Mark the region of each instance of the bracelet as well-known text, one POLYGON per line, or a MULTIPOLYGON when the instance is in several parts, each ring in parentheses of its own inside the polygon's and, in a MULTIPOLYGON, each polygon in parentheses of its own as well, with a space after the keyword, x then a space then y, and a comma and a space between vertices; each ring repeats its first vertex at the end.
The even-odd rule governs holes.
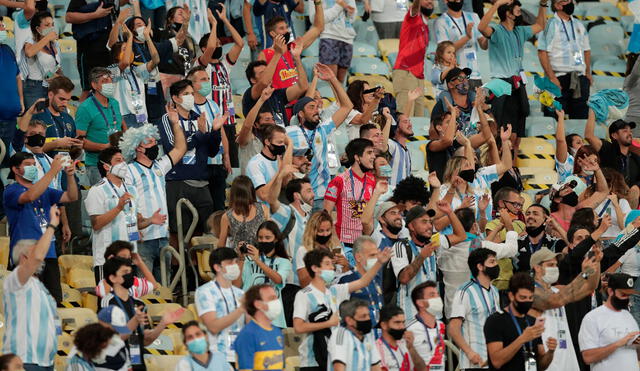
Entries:
POLYGON ((49 228, 50 227, 54 229, 55 231, 57 228, 57 226, 53 226, 55 225, 48 223, 50 224, 47 224, 46 228, 49 228))
POLYGON ((318 1, 314 1, 314 5, 317 5, 315 6, 320 5, 322 4, 322 1, 320 0, 318 1))

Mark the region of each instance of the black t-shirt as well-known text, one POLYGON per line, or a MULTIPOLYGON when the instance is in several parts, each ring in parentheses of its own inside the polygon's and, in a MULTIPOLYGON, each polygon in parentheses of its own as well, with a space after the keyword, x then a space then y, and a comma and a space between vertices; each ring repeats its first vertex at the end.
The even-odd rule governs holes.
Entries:
MULTIPOLYGON (((195 65, 195 60, 197 53, 197 41, 193 40, 190 36, 187 36, 182 46, 178 47, 178 52, 173 53, 173 49, 167 51, 165 47, 158 48, 158 52, 160 56, 160 63, 158 67, 161 73, 185 76, 185 62, 184 57, 180 55, 179 49, 186 49, 191 66, 195 65)), ((156 46, 161 46, 163 41, 167 41, 176 36, 177 32, 173 29, 165 29, 155 31, 153 40, 156 42, 156 46)))
MULTIPOLYGON (((487 344, 494 342, 502 342, 504 347, 510 345, 516 338, 520 336, 509 312, 505 311, 501 313, 496 312, 487 318, 484 327, 484 333, 487 344)), ((524 351, 525 347, 529 351, 533 348, 532 352, 537 353, 537 346, 542 344, 541 338, 537 338, 530 343, 525 344, 521 350, 510 360, 502 367, 498 369, 493 366, 489 356, 489 370, 512 371, 525 371, 525 362, 524 351)), ((535 323, 535 318, 528 315, 524 317, 514 317, 518 323, 522 331, 527 327, 535 323)))
POLYGON ((627 156, 623 155, 618 144, 615 140, 611 142, 602 140, 602 146, 598 154, 601 162, 600 164, 601 168, 610 168, 619 171, 623 175, 628 186, 631 187, 634 185, 640 184, 640 156, 630 152, 627 156))
MULTIPOLYGON (((108 41, 110 30, 110 28, 104 32, 101 32, 89 38, 84 38, 80 40, 77 40, 77 50, 82 51, 96 53, 108 53, 108 50, 106 46, 108 41)), ((87 0, 71 0, 68 5, 67 12, 82 12, 82 8, 88 5, 87 0)), ((118 8, 116 4, 115 16, 117 16, 118 8)), ((90 56, 99 57, 91 53, 90 56)), ((118 0, 114 3, 118 4, 118 0)), ((109 15, 105 17, 113 17, 109 15)))
POLYGON ((514 272, 528 272, 531 270, 530 263, 530 259, 531 255, 543 247, 545 247, 552 251, 559 253, 566 247, 566 243, 562 240, 551 237, 545 234, 538 244, 532 244, 530 241, 528 236, 518 240, 518 253, 517 257, 513 259, 514 272))
MULTIPOLYGON (((288 126, 289 124, 285 109, 288 102, 286 92, 287 88, 282 88, 280 89, 275 89, 269 99, 263 104, 272 112, 276 124, 283 126, 288 126)), ((242 102, 243 113, 245 118, 257 101, 252 98, 251 93, 251 87, 244 92, 242 102)))
MULTIPOLYGON (((115 297, 115 293, 114 295, 109 301, 109 305, 114 305, 125 311, 128 321, 135 316, 135 308, 144 305, 141 301, 137 300, 130 296, 127 301, 123 301, 120 299, 115 297)), ((144 352, 144 335, 143 330, 140 325, 131 335, 125 343, 128 350, 129 354, 131 354, 131 343, 135 335, 140 340, 137 341, 139 348, 140 359, 142 360, 141 364, 132 365, 134 370, 137 371, 146 370, 146 367, 144 363, 142 356, 144 352)))

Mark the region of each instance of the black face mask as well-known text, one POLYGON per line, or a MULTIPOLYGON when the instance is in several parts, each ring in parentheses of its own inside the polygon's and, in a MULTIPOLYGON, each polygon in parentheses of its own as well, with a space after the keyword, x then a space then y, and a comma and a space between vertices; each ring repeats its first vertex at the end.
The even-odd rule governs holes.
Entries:
POLYGON ((531 308, 533 304, 533 301, 525 301, 521 302, 516 300, 515 299, 513 303, 515 308, 520 314, 522 314, 526 315, 531 308))
POLYGON ((515 16, 514 23, 517 27, 517 25, 522 25, 523 23, 523 16, 521 15, 517 15, 519 16, 515 16))
POLYGON ((434 10, 433 8, 429 8, 421 7, 420 10, 423 16, 424 15, 426 17, 430 17, 434 10))
POLYGON ((159 147, 157 144, 153 146, 145 149, 145 153, 146 157, 148 157, 149 160, 154 161, 157 157, 159 153, 159 147))
POLYGON ((541 225, 537 227, 533 227, 527 226, 526 229, 527 235, 530 237, 536 237, 540 235, 545 229, 545 225, 543 224, 541 224, 541 225))
POLYGON ((46 137, 40 134, 35 134, 27 137, 27 142, 26 144, 31 147, 42 147, 45 143, 46 137))
POLYGON ((484 274, 492 281, 499 277, 500 271, 500 266, 498 265, 491 267, 484 266, 484 274))
POLYGON ((572 192, 564 196, 563 197, 561 203, 565 204, 569 206, 574 207, 578 205, 578 197, 576 193, 574 192, 572 192))
POLYGON ((366 320, 362 321, 356 321, 356 330, 362 334, 364 335, 368 334, 371 330, 372 328, 372 324, 371 320, 366 320))
POLYGON ((575 5, 573 2, 569 2, 571 3, 566 4, 562 7, 562 11, 568 15, 572 15, 575 9, 575 5))
POLYGON ((272 251, 274 248, 275 250, 275 242, 258 242, 258 249, 260 252, 261 253, 265 255, 272 251))
POLYGON ((402 227, 402 224, 400 227, 396 227, 392 225, 387 221, 385 220, 387 230, 391 233, 391 234, 396 235, 401 231, 402 227))
POLYGON ((329 235, 317 235, 315 236, 315 240, 318 244, 323 245, 324 245, 329 242, 332 236, 331 234, 329 235))
POLYGON ((416 235, 415 237, 418 242, 422 244, 426 244, 430 242, 431 238, 432 237, 428 237, 421 235, 416 235))
POLYGON ((628 299, 630 298, 624 299, 622 299, 618 298, 615 294, 611 296, 611 305, 617 310, 621 310, 628 309, 630 300, 628 299))
POLYGON ((132 287, 134 282, 134 277, 133 272, 130 272, 130 273, 123 275, 124 283, 123 281, 122 286, 126 289, 128 289, 132 287))
POLYGON ((275 145, 271 144, 269 148, 273 155, 275 156, 282 155, 284 154, 286 150, 286 146, 284 145, 275 145))
POLYGON ((448 8, 456 12, 461 10, 463 6, 463 1, 457 2, 448 1, 447 4, 448 8))
POLYGON ((223 53, 222 47, 216 47, 216 48, 213 53, 211 58, 214 59, 218 60, 219 59, 222 57, 222 53, 223 53))
POLYGON ((475 170, 473 169, 466 169, 468 170, 463 170, 458 173, 460 174, 458 174, 460 178, 469 183, 473 182, 475 178, 475 170))
POLYGON ((406 330, 405 328, 401 329, 394 329, 390 328, 389 330, 388 328, 388 332, 391 337, 396 340, 401 340, 406 330))
POLYGON ((171 26, 171 27, 175 32, 179 32, 180 28, 181 30, 182 24, 178 23, 173 23, 171 26))
POLYGON ((283 36, 285 44, 288 44, 291 36, 291 33, 290 32, 286 32, 283 36))

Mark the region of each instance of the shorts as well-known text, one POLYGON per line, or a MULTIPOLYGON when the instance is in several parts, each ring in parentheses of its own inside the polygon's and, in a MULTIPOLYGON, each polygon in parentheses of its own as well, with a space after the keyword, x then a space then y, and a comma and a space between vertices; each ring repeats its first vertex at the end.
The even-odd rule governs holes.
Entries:
POLYGON ((350 68, 353 52, 353 45, 338 40, 330 39, 320 39, 319 52, 319 62, 328 65, 337 65, 342 68, 350 68))

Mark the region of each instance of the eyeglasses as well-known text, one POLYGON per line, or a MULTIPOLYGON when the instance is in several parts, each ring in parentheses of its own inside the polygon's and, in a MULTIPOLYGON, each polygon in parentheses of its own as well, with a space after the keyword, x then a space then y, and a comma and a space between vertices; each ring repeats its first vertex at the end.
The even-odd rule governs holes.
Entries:
POLYGON ((523 207, 523 203, 516 202, 504 200, 505 203, 508 203, 512 205, 516 208, 518 209, 522 209, 523 207))
POLYGON ((464 76, 460 75, 455 77, 451 80, 465 81, 470 79, 469 78, 468 76, 464 76))

